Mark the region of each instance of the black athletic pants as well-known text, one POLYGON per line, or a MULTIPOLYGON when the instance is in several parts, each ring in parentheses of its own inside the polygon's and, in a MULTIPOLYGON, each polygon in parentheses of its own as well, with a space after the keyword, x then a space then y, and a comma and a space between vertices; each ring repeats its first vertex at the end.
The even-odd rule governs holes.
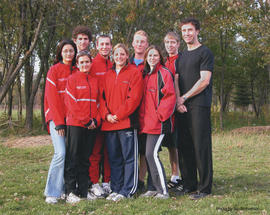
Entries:
POLYGON ((89 177, 89 172, 88 172, 90 164, 89 157, 91 154, 94 146, 96 134, 96 130, 90 130, 86 128, 74 126, 67 126, 66 150, 65 165, 65 183, 66 193, 68 194, 72 192, 77 195, 81 196, 83 198, 87 197, 89 177))
POLYGON ((184 184, 184 188, 194 191, 197 190, 201 192, 207 193, 211 194, 213 176, 212 157, 211 127, 211 120, 210 115, 211 111, 210 107, 196 106, 187 106, 188 112, 182 114, 178 112, 177 117, 176 126, 178 134, 178 142, 179 140, 178 148, 179 158, 182 158, 182 164, 183 168, 181 173, 183 178, 184 184), (197 170, 199 175, 199 183, 197 180, 197 170))

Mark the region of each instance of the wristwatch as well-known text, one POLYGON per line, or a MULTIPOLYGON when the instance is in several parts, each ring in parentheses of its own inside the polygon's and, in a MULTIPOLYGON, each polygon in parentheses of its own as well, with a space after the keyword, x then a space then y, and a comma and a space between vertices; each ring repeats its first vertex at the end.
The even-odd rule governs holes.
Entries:
POLYGON ((184 101, 188 100, 187 99, 187 97, 185 96, 183 96, 184 101))

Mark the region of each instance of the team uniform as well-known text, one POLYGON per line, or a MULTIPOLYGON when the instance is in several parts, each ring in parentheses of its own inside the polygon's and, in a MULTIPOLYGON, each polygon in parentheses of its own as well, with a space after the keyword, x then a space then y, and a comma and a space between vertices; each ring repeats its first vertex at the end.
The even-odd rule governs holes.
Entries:
MULTIPOLYGON (((183 171, 181 172, 184 183, 184 188, 189 192, 198 190, 200 192, 210 194, 211 192, 213 176, 212 157, 211 126, 210 114, 211 110, 212 88, 212 77, 210 83, 202 92, 197 95, 186 100, 184 104, 187 108, 187 112, 177 114, 177 130, 179 137, 180 135, 178 149, 179 157, 182 157, 183 167, 183 171), (199 174, 199 183, 197 180, 197 170, 199 174)), ((182 55, 179 61, 179 69, 177 72, 179 75, 179 86, 180 94, 183 95, 191 89, 200 78, 200 71, 208 71, 213 72, 214 58, 212 53, 206 46, 202 45, 201 46, 191 51, 185 50, 182 55)))
MULTIPOLYGON (((90 160, 89 175, 90 179, 93 184, 97 184, 99 181, 100 173, 100 169, 102 169, 103 179, 102 181, 105 183, 109 183, 110 181, 110 169, 108 157, 108 153, 107 148, 105 142, 105 137, 103 133, 99 130, 98 129, 95 144, 93 150, 93 151, 89 159, 90 160), (103 164, 100 166, 101 162, 103 164)), ((103 57, 98 53, 96 57, 93 60, 91 69, 90 73, 98 79, 100 83, 105 74, 112 68, 112 62, 108 59, 106 59, 103 57)))
POLYGON ((101 130, 106 132, 106 142, 108 150, 111 172, 111 187, 112 191, 125 197, 129 197, 133 195, 137 188, 138 174, 138 166, 137 162, 138 154, 138 147, 136 129, 133 129, 138 126, 138 122, 136 122, 136 116, 135 112, 139 105, 142 97, 143 82, 142 77, 142 73, 129 65, 127 65, 120 70, 119 74, 113 69, 109 70, 105 75, 103 79, 101 88, 100 111, 103 120, 101 130), (108 114, 116 115, 119 121, 116 123, 110 123, 105 119, 108 114))
POLYGON ((87 128, 93 121, 97 128, 100 124, 100 117, 98 109, 98 95, 99 97, 98 83, 97 79, 91 75, 82 72, 78 72, 69 77, 67 82, 65 102, 67 107, 67 116, 66 120, 67 128, 67 136, 65 168, 65 185, 67 194, 73 193, 78 196, 85 198, 87 197, 89 176, 88 170, 90 165, 89 161, 89 157, 92 151, 94 145, 96 133, 96 129, 91 130, 87 128))
POLYGON ((139 110, 140 132, 146 134, 146 159, 148 168, 148 172, 150 176, 148 179, 148 191, 151 190, 164 195, 168 195, 165 172, 162 164, 159 158, 158 153, 163 139, 165 134, 172 133, 174 128, 173 119, 173 114, 175 109, 176 99, 174 87, 173 78, 171 72, 166 68, 160 64, 157 64, 153 71, 145 75, 144 80, 144 94, 141 105, 139 110))
POLYGON ((45 90, 44 106, 45 118, 48 127, 48 131, 51 135, 52 141, 54 148, 54 155, 50 165, 44 195, 48 197, 60 197, 63 192, 64 194, 64 175, 65 149, 65 137, 58 135, 57 130, 65 128, 66 108, 64 104, 64 99, 66 83, 68 76, 72 74, 72 71, 76 70, 76 68, 71 68, 71 66, 60 62, 51 67, 47 74, 45 90))

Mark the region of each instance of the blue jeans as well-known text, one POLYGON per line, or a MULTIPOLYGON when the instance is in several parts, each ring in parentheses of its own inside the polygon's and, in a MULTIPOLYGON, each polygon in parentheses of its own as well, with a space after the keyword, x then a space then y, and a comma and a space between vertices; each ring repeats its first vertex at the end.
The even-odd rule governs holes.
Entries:
POLYGON ((53 121, 50 121, 50 132, 54 149, 54 153, 50 166, 47 179, 46 187, 44 193, 45 196, 55 197, 59 198, 63 192, 64 194, 64 174, 65 154, 66 149, 65 142, 65 137, 61 136, 60 137, 55 129, 55 125, 53 121))

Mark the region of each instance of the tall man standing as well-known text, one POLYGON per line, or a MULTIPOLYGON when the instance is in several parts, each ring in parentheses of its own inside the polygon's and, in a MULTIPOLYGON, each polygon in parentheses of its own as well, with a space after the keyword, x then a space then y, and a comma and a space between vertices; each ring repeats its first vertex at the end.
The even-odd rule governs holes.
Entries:
POLYGON ((211 122, 210 117, 212 94, 212 75, 214 62, 214 58, 212 52, 198 41, 198 35, 200 31, 200 25, 199 21, 193 18, 189 18, 182 21, 180 25, 183 39, 187 45, 187 50, 184 51, 180 60, 179 61, 179 70, 177 71, 178 75, 175 79, 178 79, 179 89, 177 93, 177 109, 180 114, 178 114, 177 124, 179 139, 179 146, 178 150, 179 154, 183 159, 183 173, 184 189, 178 194, 181 195, 198 191, 190 196, 194 200, 202 198, 210 194, 211 193, 213 176, 212 155, 211 130, 211 122), (197 170, 199 175, 199 181, 197 181, 197 170))
MULTIPOLYGON (((182 183, 179 174, 178 154, 177 147, 176 132, 175 130, 173 134, 166 134, 164 139, 162 145, 168 148, 171 167, 171 169, 172 173, 171 178, 167 185, 168 185, 169 190, 176 187, 182 183)), ((165 48, 168 54, 165 65, 171 72, 174 77, 176 73, 176 65, 181 57, 181 53, 179 53, 180 41, 179 35, 174 32, 168 32, 164 38, 164 42, 165 48)), ((176 88, 178 85, 177 83, 176 88)))
MULTIPOLYGON (((144 57, 146 50, 149 46, 148 41, 148 35, 146 32, 142 30, 137 30, 139 31, 136 31, 133 37, 133 40, 132 45, 134 49, 134 54, 131 58, 129 63, 138 69, 142 72, 143 72, 144 66, 144 57)), ((139 174, 138 187, 137 189, 141 191, 144 189, 144 179, 146 174, 147 168, 145 156, 145 141, 141 139, 143 138, 140 134, 139 139, 139 153, 140 157, 139 174)))
MULTIPOLYGON (((110 168, 107 149, 105 142, 105 138, 104 134, 100 131, 98 131, 95 143, 92 154, 89 159, 91 164, 89 168, 89 173, 90 179, 93 184, 90 190, 98 197, 102 197, 111 193, 110 183, 110 168), (102 181, 102 188, 99 184, 100 170, 101 168, 103 176, 102 181)), ((99 35, 96 41, 96 47, 98 51, 97 56, 93 60, 91 70, 91 74, 97 77, 99 82, 107 72, 113 66, 110 60, 110 55, 112 47, 111 37, 107 35, 99 35)))

